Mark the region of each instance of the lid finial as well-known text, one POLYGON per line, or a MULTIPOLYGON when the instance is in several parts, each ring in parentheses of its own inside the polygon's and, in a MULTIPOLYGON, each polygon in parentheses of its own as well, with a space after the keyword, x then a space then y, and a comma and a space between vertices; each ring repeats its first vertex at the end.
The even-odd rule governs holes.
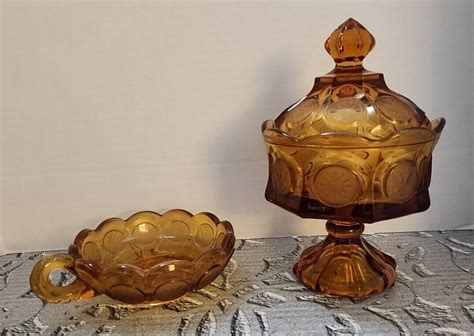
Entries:
POLYGON ((334 60, 338 66, 347 67, 358 66, 362 65, 362 61, 368 53, 372 50, 375 45, 375 40, 371 33, 355 19, 349 18, 336 29, 332 33, 325 42, 325 48, 334 60))

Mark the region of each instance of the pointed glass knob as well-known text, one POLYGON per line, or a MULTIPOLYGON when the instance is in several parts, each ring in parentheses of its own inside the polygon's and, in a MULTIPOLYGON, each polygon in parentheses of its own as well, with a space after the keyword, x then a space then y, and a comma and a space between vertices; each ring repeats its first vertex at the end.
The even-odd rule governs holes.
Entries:
POLYGON ((371 33, 355 19, 349 18, 336 29, 332 33, 325 42, 325 50, 329 53, 336 63, 337 66, 345 67, 360 66, 362 65, 362 61, 368 53, 372 50, 375 45, 375 40, 371 33))

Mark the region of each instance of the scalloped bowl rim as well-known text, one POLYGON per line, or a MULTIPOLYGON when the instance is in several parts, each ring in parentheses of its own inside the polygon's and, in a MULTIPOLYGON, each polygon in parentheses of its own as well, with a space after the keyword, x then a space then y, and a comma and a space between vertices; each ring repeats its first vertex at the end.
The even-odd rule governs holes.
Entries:
POLYGON ((445 119, 441 117, 431 121, 431 128, 416 127, 408 128, 392 133, 383 138, 377 139, 373 139, 360 135, 344 132, 331 132, 313 135, 301 138, 298 138, 275 127, 275 121, 271 119, 264 121, 261 128, 266 142, 272 144, 284 146, 324 148, 347 149, 357 149, 391 147, 416 145, 433 141, 438 139, 446 123, 445 119), (424 137, 416 141, 406 141, 405 138, 415 132, 421 133, 424 137), (338 145, 334 143, 340 140, 343 144, 338 145))
POLYGON ((77 234, 72 244, 69 246, 68 253, 75 258, 75 263, 79 262, 84 266, 98 268, 102 270, 98 273, 102 276, 109 274, 114 269, 125 266, 142 273, 147 274, 165 263, 176 261, 193 264, 210 252, 214 250, 223 252, 231 256, 234 248, 231 248, 228 254, 224 246, 228 246, 228 242, 225 242, 226 236, 231 236, 235 239, 235 234, 232 226, 230 222, 226 220, 220 220, 215 214, 208 212, 201 212, 194 215, 188 211, 181 209, 171 209, 161 214, 154 211, 145 210, 136 212, 125 219, 118 217, 111 217, 103 221, 94 229, 83 229, 77 234), (162 217, 179 211, 192 218, 201 215, 209 217, 216 228, 219 226, 224 226, 225 236, 223 242, 223 246, 219 247, 215 247, 215 236, 214 238, 214 242, 200 254, 195 257, 194 259, 185 261, 181 259, 169 260, 155 265, 149 268, 143 268, 134 264, 128 263, 122 263, 119 261, 104 268, 100 265, 86 260, 81 253, 81 245, 87 236, 92 233, 99 233, 106 227, 109 222, 118 220, 123 221, 128 225, 130 220, 138 215, 147 213, 162 217))

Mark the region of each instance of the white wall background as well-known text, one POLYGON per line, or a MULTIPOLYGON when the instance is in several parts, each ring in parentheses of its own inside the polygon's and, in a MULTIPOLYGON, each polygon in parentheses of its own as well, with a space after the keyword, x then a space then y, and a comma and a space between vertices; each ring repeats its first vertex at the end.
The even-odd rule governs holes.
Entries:
POLYGON ((267 175, 267 162, 259 125, 263 120, 275 117, 286 107, 310 90, 315 76, 328 72, 333 62, 322 47, 327 35, 348 17, 355 17, 373 33, 378 43, 364 64, 368 69, 384 72, 387 83, 391 88, 411 98, 431 117, 445 116, 448 122, 435 153, 431 192, 433 205, 427 212, 368 226, 367 231, 389 231, 449 229, 472 224, 474 203, 472 194, 473 61, 473 10, 471 1, 422 1, 388 2, 383 1, 246 2, 236 3, 132 1, 1 1, 1 16, 1 210, 0 235, 3 252, 67 247, 80 229, 94 226, 109 216, 125 217, 142 208, 160 211, 177 207, 196 212, 207 210, 233 222, 238 237, 253 237, 324 233, 324 221, 300 219, 265 201, 263 196, 267 175))

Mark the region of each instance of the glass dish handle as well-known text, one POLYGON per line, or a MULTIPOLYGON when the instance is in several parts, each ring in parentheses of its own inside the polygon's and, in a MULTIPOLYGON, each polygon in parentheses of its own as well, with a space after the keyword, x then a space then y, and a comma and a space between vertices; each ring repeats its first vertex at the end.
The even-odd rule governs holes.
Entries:
POLYGON ((93 289, 91 288, 78 277, 74 270, 74 258, 67 254, 57 254, 46 256, 36 263, 30 275, 30 285, 32 290, 38 297, 47 302, 54 303, 62 303, 80 300, 96 295, 93 289), (76 276, 74 281, 63 286, 61 284, 55 285, 51 283, 51 276, 52 272, 57 270, 62 271, 66 270, 76 276))

